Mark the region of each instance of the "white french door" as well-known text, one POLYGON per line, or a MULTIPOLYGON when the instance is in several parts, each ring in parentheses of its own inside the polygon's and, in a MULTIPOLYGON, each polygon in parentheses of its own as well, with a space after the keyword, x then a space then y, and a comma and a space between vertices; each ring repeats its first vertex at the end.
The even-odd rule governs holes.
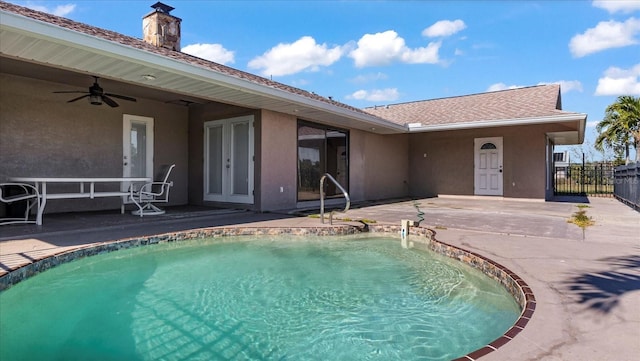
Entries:
POLYGON ((476 195, 494 195, 503 196, 503 137, 493 137, 491 138, 476 138, 474 141, 475 157, 474 186, 476 195))
POLYGON ((204 126, 204 157, 205 161, 204 170, 204 200, 235 203, 254 203, 254 139, 253 116, 243 116, 235 118, 206 122, 204 126))
POLYGON ((123 177, 146 177, 153 178, 154 130, 154 118, 123 114, 123 177))

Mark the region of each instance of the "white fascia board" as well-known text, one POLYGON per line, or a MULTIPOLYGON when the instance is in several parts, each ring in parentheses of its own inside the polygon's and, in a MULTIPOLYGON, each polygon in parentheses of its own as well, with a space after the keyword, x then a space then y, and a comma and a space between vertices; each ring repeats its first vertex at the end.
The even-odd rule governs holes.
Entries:
POLYGON ((6 28, 41 39, 107 55, 125 61, 153 67, 202 81, 209 82, 267 97, 283 100, 296 105, 305 106, 366 123, 373 127, 385 128, 399 132, 405 132, 407 127, 371 115, 355 112, 348 109, 295 94, 282 90, 204 68, 140 49, 69 29, 53 24, 36 20, 20 15, 4 11, 0 11, 2 19, 1 28, 6 28))
POLYGON ((584 138, 584 129, 587 115, 582 113, 574 113, 570 114, 543 117, 523 118, 483 121, 478 121, 459 123, 434 125, 416 126, 406 127, 410 133, 421 132, 428 132, 482 128, 497 127, 542 124, 561 122, 574 121, 580 121, 578 132, 579 131, 584 138))
POLYGON ((584 141, 585 135, 585 131, 587 116, 587 114, 583 114, 584 116, 583 121, 580 122, 579 127, 580 125, 579 134, 579 142, 581 145, 584 141))

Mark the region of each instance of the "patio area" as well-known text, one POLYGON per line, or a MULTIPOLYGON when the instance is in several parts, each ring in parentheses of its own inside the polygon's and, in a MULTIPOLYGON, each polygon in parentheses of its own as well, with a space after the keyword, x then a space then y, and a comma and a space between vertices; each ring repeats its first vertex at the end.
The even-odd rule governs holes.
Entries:
MULTIPOLYGON (((497 351, 485 356, 481 360, 636 360, 640 350, 640 223, 640 214, 612 198, 566 199, 556 202, 505 200, 500 198, 444 197, 380 204, 361 205, 345 214, 338 213, 334 225, 362 226, 356 219, 373 220, 380 224, 399 224, 402 219, 418 220, 418 212, 423 212, 425 219, 420 226, 434 229, 438 240, 481 254, 507 267, 526 281, 536 296, 537 306, 532 319, 520 334, 497 351), (577 204, 584 204, 587 216, 595 223, 583 229, 567 221, 579 210, 577 204)), ((208 227, 328 227, 316 218, 295 216, 287 213, 256 213, 240 210, 228 210, 197 207, 168 208, 166 215, 142 218, 110 212, 47 215, 44 226, 25 225, 0 227, 0 272, 4 273, 26 263, 72 249, 124 238, 208 227)))

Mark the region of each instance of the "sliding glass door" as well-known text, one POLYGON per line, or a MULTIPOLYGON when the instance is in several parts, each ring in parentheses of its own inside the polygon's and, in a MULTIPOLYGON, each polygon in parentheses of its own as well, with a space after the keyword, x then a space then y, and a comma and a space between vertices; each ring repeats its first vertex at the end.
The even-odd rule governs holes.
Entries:
MULTIPOLYGON (((348 158, 348 131, 336 129, 317 124, 299 121, 298 128, 298 201, 316 200, 320 199, 320 178, 326 173, 332 175, 348 192, 348 158)), ((326 196, 339 195, 339 190, 330 182, 326 182, 326 196)))

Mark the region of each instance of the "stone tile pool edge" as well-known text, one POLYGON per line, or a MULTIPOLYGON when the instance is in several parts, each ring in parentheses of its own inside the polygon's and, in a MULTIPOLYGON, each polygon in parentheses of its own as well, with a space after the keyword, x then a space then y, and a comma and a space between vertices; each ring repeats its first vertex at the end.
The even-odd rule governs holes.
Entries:
MULTIPOLYGON (((365 232, 399 235, 401 226, 389 225, 374 225, 370 224, 362 228, 351 226, 313 227, 220 227, 206 228, 110 241, 67 250, 32 262, 12 270, 0 276, 0 292, 28 278, 64 263, 90 256, 147 245, 196 239, 241 236, 277 236, 281 235, 298 236, 312 235, 317 236, 335 236, 361 234, 365 232)), ((502 285, 514 298, 521 308, 520 316, 511 328, 500 337, 483 347, 453 361, 472 361, 497 350, 506 344, 523 330, 533 315, 536 307, 536 299, 531 289, 526 282, 509 269, 490 259, 478 254, 437 240, 433 229, 414 227, 410 229, 408 240, 410 247, 429 250, 465 263, 482 272, 502 285)))

